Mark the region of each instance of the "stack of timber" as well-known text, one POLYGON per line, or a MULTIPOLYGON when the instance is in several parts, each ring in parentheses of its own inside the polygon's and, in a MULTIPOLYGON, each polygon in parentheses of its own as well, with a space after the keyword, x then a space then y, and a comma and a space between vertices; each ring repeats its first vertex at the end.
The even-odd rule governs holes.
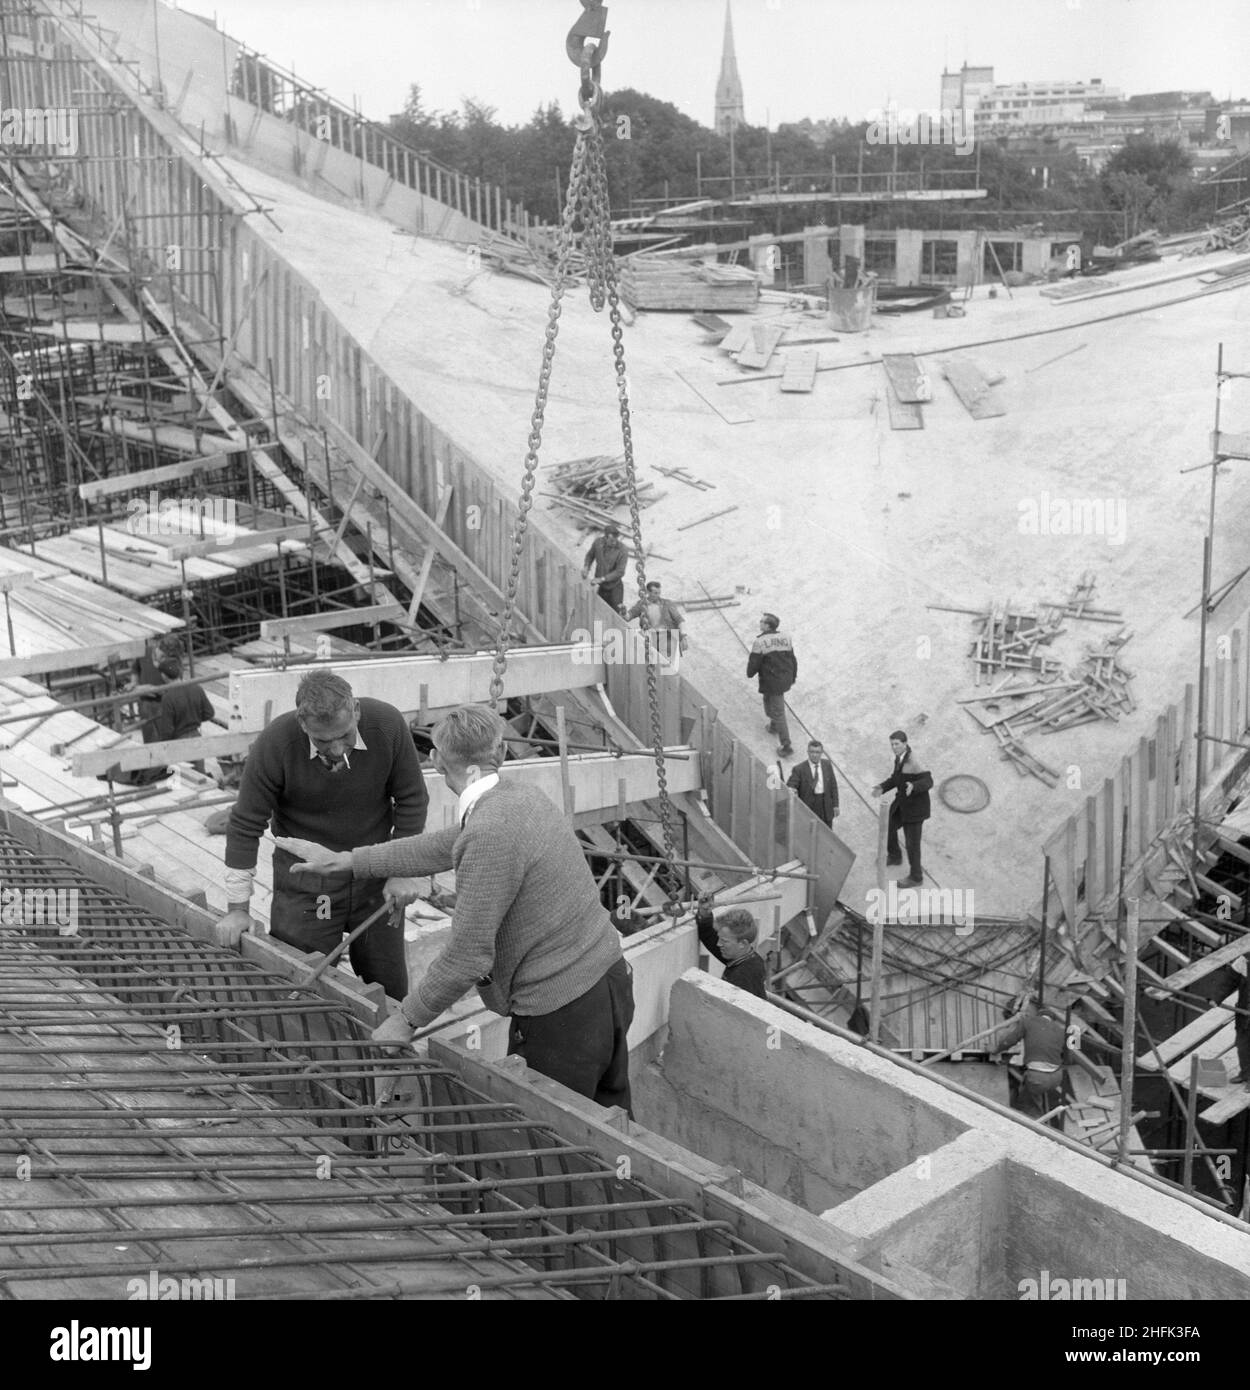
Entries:
POLYGON ((1018 612, 1007 606, 1000 608, 993 606, 980 621, 980 629, 969 652, 975 664, 976 684, 981 684, 981 678, 995 672, 1027 671, 1042 678, 1057 676, 1062 666, 1057 660, 1041 652, 1040 648, 1049 644, 1063 630, 1057 621, 1030 613, 1018 612))
POLYGON ((1064 603, 1044 603, 1041 615, 994 607, 979 618, 980 631, 971 648, 978 685, 985 674, 1001 671, 1004 678, 987 694, 959 701, 980 727, 995 736, 1002 756, 1013 763, 1019 775, 1034 775, 1051 787, 1057 784, 1059 774, 1030 752, 1020 740, 1033 733, 1054 733, 1095 721, 1113 721, 1137 708, 1129 688, 1133 673, 1120 666, 1119 655, 1132 633, 1123 626, 1099 647, 1087 647, 1084 658, 1070 670, 1039 650, 1064 630, 1064 620, 1119 621, 1119 610, 1091 608, 1094 586, 1093 575, 1085 574, 1064 603))
MULTIPOLYGON (((623 457, 603 456, 590 456, 563 462, 549 466, 549 480, 560 496, 557 500, 569 505, 575 511, 577 501, 589 504, 589 509, 602 515, 604 509, 626 504, 629 497, 628 475, 623 457)), ((635 487, 640 505, 648 506, 658 500, 659 496, 647 496, 655 490, 653 483, 636 481, 635 487)))
POLYGON ((618 282, 622 294, 636 310, 751 311, 758 305, 760 293, 760 276, 742 267, 715 264, 685 263, 677 260, 635 255, 619 262, 618 282))

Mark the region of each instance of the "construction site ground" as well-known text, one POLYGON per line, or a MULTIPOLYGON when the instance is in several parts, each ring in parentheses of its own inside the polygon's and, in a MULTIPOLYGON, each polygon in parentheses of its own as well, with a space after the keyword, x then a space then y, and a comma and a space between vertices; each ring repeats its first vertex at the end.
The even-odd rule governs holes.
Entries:
MULTIPOLYGON (((889 730, 901 725, 937 784, 959 772, 982 778, 992 794, 988 809, 969 815, 948 812, 937 799, 925 836, 925 866, 936 886, 974 891, 977 912, 1020 914, 1041 896, 1041 841, 1093 790, 1195 675, 1208 472, 1181 472, 1210 459, 1217 343, 1226 344, 1225 368, 1250 370, 1250 287, 1202 284, 1198 278, 1236 258, 1223 252, 1117 272, 1111 292, 1082 302, 1042 298, 1037 287, 974 293, 963 319, 876 316, 869 331, 818 344, 821 369, 811 394, 782 394, 776 379, 719 387, 744 373, 685 313, 640 313, 625 335, 639 480, 653 481, 661 499, 643 512, 644 538, 658 556, 647 569, 674 599, 737 593, 738 606, 690 614, 689 675, 763 755, 776 755, 744 657, 763 610, 776 612, 795 643, 800 677, 789 697, 797 758, 809 731, 822 740, 844 776, 838 832, 859 856, 842 896, 860 910, 875 881, 876 807, 868 789, 890 770, 889 730), (929 603, 976 609, 1065 599, 1086 571, 1096 578, 1096 606, 1120 610, 1133 635, 1120 660, 1133 674, 1135 713, 1028 741, 1031 751, 1062 774, 1056 788, 1016 772, 956 702, 977 692, 968 653, 974 627, 969 615, 928 610, 929 603), (922 353, 934 394, 920 430, 891 430, 881 352, 922 353), (962 351, 987 374, 1001 373, 1002 417, 974 420, 942 377, 938 359, 962 351), (1102 498, 1102 534, 1025 534, 1021 515, 1102 498), (703 492, 651 470, 678 467, 716 487, 703 492), (724 410, 751 418, 731 425, 690 384, 724 410)), ((413 236, 376 217, 312 197, 237 161, 224 161, 282 229, 256 223, 418 407, 503 482, 519 488, 550 294, 541 284, 484 269, 468 249, 413 236)), ((542 464, 621 450, 608 323, 579 287, 564 304, 542 448, 542 464)), ((1213 587, 1240 570, 1250 497, 1233 462, 1223 472, 1214 538, 1213 587)), ((824 314, 767 293, 756 315, 813 336, 831 332, 824 314)), ((539 500, 539 523, 577 556, 588 543, 566 514, 539 500)), ((1236 381, 1225 394, 1222 429, 1250 430, 1250 382, 1236 381)), ((1114 632, 1107 624, 1068 624, 1068 656, 1114 632)), ((1241 610, 1250 589, 1244 582, 1225 597, 1212 629, 1241 610)))

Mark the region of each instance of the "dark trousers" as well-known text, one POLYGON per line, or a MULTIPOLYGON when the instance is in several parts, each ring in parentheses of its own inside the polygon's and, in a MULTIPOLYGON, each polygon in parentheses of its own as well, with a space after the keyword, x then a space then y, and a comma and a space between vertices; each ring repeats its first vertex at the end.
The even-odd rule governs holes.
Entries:
POLYGON ((769 731, 775 734, 779 739, 781 747, 788 748, 792 745, 788 725, 784 694, 762 694, 763 709, 769 720, 769 731))
POLYGON ((628 1067, 627 1033, 634 1014, 631 971, 624 960, 617 961, 584 995, 548 1014, 528 1016, 513 1015, 510 1024, 508 1054, 521 1056, 529 1067, 606 1107, 619 1105, 632 1117, 628 1067))
POLYGON ((921 841, 923 821, 900 823, 897 802, 891 806, 888 825, 887 852, 890 857, 897 857, 901 854, 898 840, 900 825, 903 833, 909 865, 909 876, 915 879, 921 879, 923 875, 921 864, 921 841))
POLYGON ((599 597, 615 612, 619 612, 624 600, 624 582, 621 580, 599 585, 598 590, 599 597))
MULTIPOLYGON (((339 945, 344 934, 352 930, 383 905, 383 881, 327 878, 300 880, 319 885, 314 892, 297 886, 288 874, 292 856, 276 850, 274 856, 274 883, 269 932, 276 939, 304 951, 328 954, 339 945)), ((409 991, 402 925, 394 926, 383 916, 354 941, 347 952, 354 972, 366 983, 380 983, 389 996, 401 1001, 409 991)))
POLYGON ((1250 1083, 1250 1020, 1238 1016, 1235 1029, 1236 1053, 1239 1061, 1240 1073, 1243 1082, 1250 1083))

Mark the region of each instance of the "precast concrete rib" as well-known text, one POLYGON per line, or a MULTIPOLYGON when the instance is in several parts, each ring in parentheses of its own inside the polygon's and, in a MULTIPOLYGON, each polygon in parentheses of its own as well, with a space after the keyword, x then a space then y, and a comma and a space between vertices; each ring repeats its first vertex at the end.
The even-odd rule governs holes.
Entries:
POLYGON ((52 891, 40 911, 0 914, 0 1298, 121 1298, 142 1283, 227 1287, 235 1299, 462 1299, 470 1287, 493 1299, 847 1298, 847 1287, 814 1283, 776 1254, 751 1247, 724 1221, 624 1177, 590 1147, 572 1144, 513 1105, 475 1092, 449 1067, 377 1048, 351 1010, 229 951, 205 944, 101 887, 68 863, 33 852, 10 831, 0 831, 0 885, 52 891), (76 910, 72 922, 54 920, 59 892, 76 910))

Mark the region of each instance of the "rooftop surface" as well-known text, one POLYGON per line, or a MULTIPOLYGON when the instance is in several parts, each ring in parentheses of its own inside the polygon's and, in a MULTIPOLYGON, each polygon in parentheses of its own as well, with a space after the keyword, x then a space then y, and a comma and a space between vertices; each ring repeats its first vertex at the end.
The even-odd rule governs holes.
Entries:
MULTIPOLYGON (((666 561, 651 571, 677 599, 747 589, 737 608, 690 614, 690 676, 765 756, 773 751, 743 658, 763 610, 778 612, 796 647, 800 677, 789 699, 800 727, 822 739, 847 781, 837 829, 859 856, 843 896, 860 909, 873 878, 877 816, 868 789, 890 770, 889 730, 902 725, 937 783, 957 772, 982 777, 992 793, 987 811, 957 816, 938 805, 926 834, 925 864, 938 886, 976 890, 978 911, 1020 913, 1041 894, 1040 843, 1110 771, 1196 671, 1199 596, 1209 474, 1189 469, 1209 459, 1218 343, 1234 371, 1250 308, 1250 290, 1196 279, 1233 258, 1223 253, 1116 273, 1114 291, 1085 302, 1053 302, 1028 287, 992 300, 979 288, 962 320, 875 317, 871 331, 819 345, 822 369, 812 395, 781 394, 776 380, 716 387, 742 373, 684 313, 640 313, 625 335, 639 476, 657 483, 663 499, 643 512, 644 537, 666 561), (968 656, 972 619, 927 608, 1063 600, 1087 570, 1096 578, 1096 605, 1121 610, 1134 635, 1124 654, 1138 709, 1123 718, 1028 741, 1032 751, 1063 774, 1054 790, 1013 770, 955 701, 976 693, 968 656), (952 353, 962 349, 987 372, 1002 373, 1003 417, 974 421, 928 358, 934 396, 921 431, 890 430, 881 352, 952 353), (1025 534, 1021 517, 1100 498, 1105 519, 1101 534, 1025 534), (702 493, 649 470, 680 465, 716 488, 702 493), (729 425, 676 371, 701 384, 720 407, 752 418, 729 425), (729 506, 732 512, 688 530, 678 529, 729 506)), ((543 286, 476 267, 466 249, 411 236, 380 219, 319 200, 234 160, 224 162, 281 226, 256 225, 321 292, 327 306, 420 409, 501 480, 519 488, 549 295, 543 286)), ((580 288, 564 305, 540 463, 620 451, 607 318, 594 316, 580 288)), ((1237 574, 1250 499, 1234 464, 1221 477, 1212 583, 1237 574)), ((829 331, 823 315, 774 300, 756 314, 816 335, 829 331)), ((1054 652, 1071 662, 1114 628, 1072 622, 1054 652)), ((1250 428, 1249 384, 1233 381, 1223 404, 1223 429, 1250 428)), ((573 525, 538 503, 540 525, 578 555, 586 545, 573 525)), ((1241 610, 1245 591, 1232 591, 1213 622, 1241 610)))

